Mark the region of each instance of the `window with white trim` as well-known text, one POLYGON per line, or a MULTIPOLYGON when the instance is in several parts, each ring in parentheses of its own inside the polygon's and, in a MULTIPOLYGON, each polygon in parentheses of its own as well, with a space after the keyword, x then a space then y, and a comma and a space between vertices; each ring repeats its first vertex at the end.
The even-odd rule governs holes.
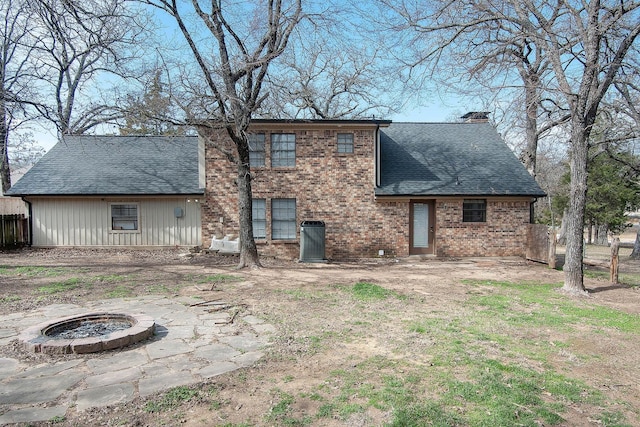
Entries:
POLYGON ((138 212, 138 204, 117 204, 115 203, 110 205, 111 215, 111 227, 112 231, 134 231, 138 230, 139 221, 138 212))
POLYGON ((353 133, 337 133, 337 153, 353 153, 354 143, 354 137, 353 133))
POLYGON ((289 240, 296 239, 297 222, 296 219, 296 199, 271 199, 272 223, 272 239, 277 240, 289 240))
POLYGON ((266 238, 266 199, 252 199, 252 211, 253 237, 255 238, 262 239, 266 238))
POLYGON ((272 167, 294 167, 296 158, 296 134, 271 134, 271 163, 272 167))
POLYGON ((250 163, 250 167, 265 167, 265 133, 259 133, 257 134, 249 134, 248 137, 249 151, 250 163))

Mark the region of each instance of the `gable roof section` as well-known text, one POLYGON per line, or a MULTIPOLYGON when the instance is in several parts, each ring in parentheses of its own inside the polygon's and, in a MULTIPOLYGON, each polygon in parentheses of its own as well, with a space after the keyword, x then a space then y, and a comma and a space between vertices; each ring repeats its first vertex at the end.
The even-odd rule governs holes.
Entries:
POLYGON ((42 157, 6 194, 15 196, 46 195, 170 195, 204 194, 199 185, 198 137, 132 136, 67 136, 42 157))
POLYGON ((376 196, 481 196, 502 195, 539 197, 546 195, 543 191, 500 137, 493 126, 488 123, 393 123, 387 128, 381 130, 380 149, 381 182, 375 192, 376 196))

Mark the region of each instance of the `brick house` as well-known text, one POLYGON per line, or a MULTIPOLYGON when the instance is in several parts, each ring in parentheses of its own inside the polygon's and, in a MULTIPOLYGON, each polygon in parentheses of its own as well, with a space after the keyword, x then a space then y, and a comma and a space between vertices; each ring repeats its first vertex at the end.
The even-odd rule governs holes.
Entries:
MULTIPOLYGON (((414 254, 431 254, 439 256, 524 256, 527 224, 531 223, 531 203, 545 194, 487 121, 479 120, 463 123, 393 123, 381 120, 265 120, 252 120, 250 131, 254 235, 261 254, 296 259, 300 252, 300 222, 305 221, 323 221, 325 225, 326 258, 338 260, 377 256, 406 256, 414 254)), ((206 185, 201 211, 203 245, 208 245, 213 238, 238 233, 237 191, 235 184, 236 170, 219 148, 235 149, 225 133, 206 135, 218 148, 209 143, 204 144, 206 185)))
MULTIPOLYGON (((300 255, 300 222, 305 221, 324 221, 326 258, 340 260, 384 255, 401 257, 413 254, 431 254, 439 256, 524 256, 532 200, 545 195, 487 121, 468 123, 395 123, 379 120, 253 120, 250 130, 253 197, 254 234, 261 254, 297 259, 300 255)), ((214 141, 218 147, 236 150, 224 132, 198 137, 164 137, 72 136, 57 144, 9 190, 8 195, 22 198, 29 208, 30 244, 36 247, 67 246, 113 247, 130 246, 210 246, 213 238, 238 233, 236 169, 226 156, 206 140, 214 141)))
POLYGON ((10 188, 7 194, 22 199, 28 206, 30 229, 29 244, 34 247, 153 247, 196 246, 201 244, 200 200, 204 194, 204 175, 202 168, 200 145, 197 137, 148 136, 65 136, 10 188))

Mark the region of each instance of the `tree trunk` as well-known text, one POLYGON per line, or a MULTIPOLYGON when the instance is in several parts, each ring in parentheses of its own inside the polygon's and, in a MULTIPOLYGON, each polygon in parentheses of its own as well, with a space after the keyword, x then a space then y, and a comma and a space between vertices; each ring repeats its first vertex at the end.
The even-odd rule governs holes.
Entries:
POLYGON ((566 207, 563 212, 562 220, 561 221, 560 230, 559 230, 557 243, 560 245, 566 245, 567 225, 568 210, 566 207))
POLYGON ((607 246, 609 245, 608 236, 608 228, 606 224, 601 224, 597 226, 596 242, 595 240, 595 245, 607 246))
POLYGON ((564 267, 565 277, 563 291, 575 294, 586 294, 583 281, 583 258, 585 215, 587 184, 587 163, 588 153, 586 140, 588 136, 585 131, 585 124, 578 119, 572 120, 570 174, 570 195, 567 216, 567 237, 565 261, 564 267))
POLYGON ((252 214, 252 201, 251 178, 248 143, 244 142, 236 141, 237 149, 239 158, 237 182, 238 188, 239 218, 240 232, 239 236, 240 256, 238 268, 250 267, 255 268, 261 267, 253 233, 252 214))
POLYGON ((525 82, 526 121, 525 122, 526 144, 524 155, 524 164, 527 170, 532 177, 536 178, 537 149, 538 145, 538 129, 537 120, 539 104, 540 103, 538 94, 539 80, 537 74, 529 75, 522 71, 522 76, 525 82))
MULTIPOLYGON (((588 229, 588 235, 587 242, 588 244, 592 244, 593 242, 593 233, 594 225, 592 221, 590 221, 587 227, 588 229)), ((597 235, 596 233, 596 237, 597 239, 597 235)))
POLYGON ((630 256, 631 259, 636 259, 636 260, 640 259, 640 227, 639 225, 636 235, 636 237, 634 245, 633 250, 630 256))
POLYGON ((11 182, 10 167, 8 153, 8 143, 9 133, 7 123, 7 115, 6 106, 3 96, 0 100, 0 178, 2 185, 2 194, 5 194, 11 187, 11 182))
POLYGON ((549 241, 548 262, 549 268, 554 269, 555 269, 557 264, 556 255, 556 243, 557 245, 556 237, 555 228, 552 228, 552 231, 549 236, 549 241))

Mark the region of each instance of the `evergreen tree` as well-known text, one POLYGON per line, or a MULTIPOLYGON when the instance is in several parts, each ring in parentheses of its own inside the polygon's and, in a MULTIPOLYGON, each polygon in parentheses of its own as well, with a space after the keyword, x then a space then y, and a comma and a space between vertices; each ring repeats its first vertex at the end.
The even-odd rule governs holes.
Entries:
POLYGON ((161 77, 161 72, 157 71, 145 88, 142 94, 137 96, 133 95, 129 95, 127 104, 124 109, 124 116, 125 124, 119 128, 120 135, 126 136, 131 135, 185 135, 185 127, 175 125, 172 121, 173 114, 170 96, 165 93, 164 86, 161 77))
POLYGON ((606 233, 610 231, 615 234, 621 233, 628 225, 627 212, 637 209, 640 204, 640 187, 637 172, 627 165, 634 163, 633 155, 624 152, 615 154, 615 159, 603 152, 590 161, 589 167, 586 213, 586 223, 596 228, 596 243, 606 243, 606 233))

